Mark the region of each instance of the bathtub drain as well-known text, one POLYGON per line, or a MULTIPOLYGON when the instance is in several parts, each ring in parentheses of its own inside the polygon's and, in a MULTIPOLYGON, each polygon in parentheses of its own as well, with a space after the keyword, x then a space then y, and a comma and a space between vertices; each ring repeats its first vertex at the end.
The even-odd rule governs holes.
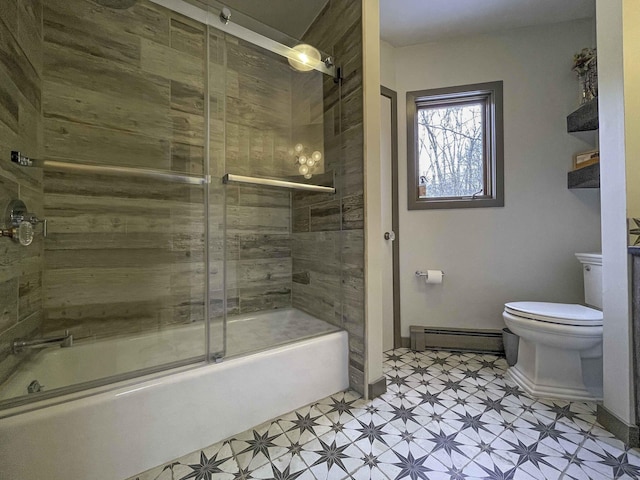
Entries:
POLYGON ((39 392, 43 390, 44 386, 39 383, 38 380, 34 380, 28 385, 27 390, 29 394, 30 394, 39 392))

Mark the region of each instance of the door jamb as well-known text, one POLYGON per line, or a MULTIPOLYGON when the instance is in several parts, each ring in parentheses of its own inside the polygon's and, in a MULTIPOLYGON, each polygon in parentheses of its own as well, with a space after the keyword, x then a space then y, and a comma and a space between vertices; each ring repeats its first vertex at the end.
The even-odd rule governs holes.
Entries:
POLYGON ((393 326, 393 340, 394 348, 400 348, 402 343, 401 336, 400 305, 400 280, 399 219, 398 182, 398 129, 397 106, 397 93, 387 87, 381 86, 381 95, 390 99, 391 105, 391 158, 392 166, 391 170, 392 174, 392 229, 395 234, 395 239, 392 244, 393 252, 393 309, 394 313, 393 326))

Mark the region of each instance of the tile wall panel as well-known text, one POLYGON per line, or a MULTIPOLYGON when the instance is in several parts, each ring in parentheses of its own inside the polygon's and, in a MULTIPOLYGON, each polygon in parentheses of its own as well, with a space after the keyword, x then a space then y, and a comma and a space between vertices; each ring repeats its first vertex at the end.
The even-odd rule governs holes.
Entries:
MULTIPOLYGON (((42 98, 42 2, 38 0, 1 0, 0 5, 0 212, 4 212, 9 200, 19 198, 23 200, 32 213, 43 216, 42 172, 38 169, 23 169, 11 163, 10 156, 12 150, 18 150, 34 158, 39 158, 42 135, 41 108, 42 98)), ((42 321, 42 292, 43 246, 41 226, 37 226, 37 237, 29 247, 23 247, 7 238, 0 238, 0 384, 13 370, 21 359, 9 353, 11 342, 16 338, 28 336, 38 331, 42 321)), ((4 228, 4 218, 0 218, 0 227, 4 228)))
MULTIPOLYGON (((294 166, 290 152, 292 121, 292 72, 285 60, 270 53, 184 17, 144 0, 125 10, 110 10, 87 0, 49 1, 44 12, 44 158, 64 161, 154 168, 183 173, 205 174, 206 134, 210 134, 210 214, 211 306, 214 318, 221 318, 223 303, 225 195, 226 205, 228 279, 227 307, 230 314, 291 306, 291 220, 289 192, 220 184, 223 173, 263 176, 290 176, 294 166), (208 133, 205 108, 208 81, 210 120, 208 133)), ((47 332, 57 332, 67 328, 80 338, 153 331, 172 325, 203 320, 204 316, 204 200, 202 188, 139 179, 48 173, 45 182, 45 206, 52 230, 46 244, 45 304, 47 332)))
MULTIPOLYGON (((204 175, 206 52, 206 31, 203 25, 144 0, 125 10, 110 9, 86 0, 46 1, 43 18, 44 25, 43 116, 44 125, 43 158, 68 162, 152 168, 183 173, 204 175)), ((204 188, 144 178, 46 171, 44 209, 49 221, 49 235, 45 242, 44 304, 46 333, 59 333, 67 328, 79 339, 154 331, 172 325, 204 320, 204 188)))
MULTIPOLYGON (((228 313, 249 313, 261 310, 290 307, 292 287, 292 254, 290 193, 285 190, 252 186, 227 185, 227 286, 228 313)), ((215 282, 221 289, 222 279, 218 278, 215 282)), ((222 272, 220 269, 213 277, 221 277, 222 272)))

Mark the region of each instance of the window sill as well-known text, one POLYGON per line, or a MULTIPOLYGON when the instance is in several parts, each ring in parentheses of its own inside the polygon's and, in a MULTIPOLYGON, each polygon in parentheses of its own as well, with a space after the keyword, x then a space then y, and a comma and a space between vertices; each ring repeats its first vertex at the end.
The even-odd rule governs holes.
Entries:
POLYGON ((436 200, 425 200, 410 198, 408 204, 408 210, 450 209, 473 208, 504 207, 504 200, 500 198, 483 198, 454 200, 450 199, 436 200))

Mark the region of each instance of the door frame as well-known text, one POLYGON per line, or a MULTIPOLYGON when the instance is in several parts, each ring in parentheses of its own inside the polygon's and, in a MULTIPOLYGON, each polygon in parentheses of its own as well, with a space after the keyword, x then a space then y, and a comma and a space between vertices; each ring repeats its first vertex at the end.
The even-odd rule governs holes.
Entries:
POLYGON ((393 342, 394 348, 399 348, 402 346, 400 312, 400 255, 399 242, 400 238, 399 225, 398 173, 398 128, 397 105, 397 93, 393 90, 381 85, 381 95, 389 99, 391 103, 391 152, 392 212, 392 229, 395 234, 395 239, 392 243, 393 269, 393 342))

